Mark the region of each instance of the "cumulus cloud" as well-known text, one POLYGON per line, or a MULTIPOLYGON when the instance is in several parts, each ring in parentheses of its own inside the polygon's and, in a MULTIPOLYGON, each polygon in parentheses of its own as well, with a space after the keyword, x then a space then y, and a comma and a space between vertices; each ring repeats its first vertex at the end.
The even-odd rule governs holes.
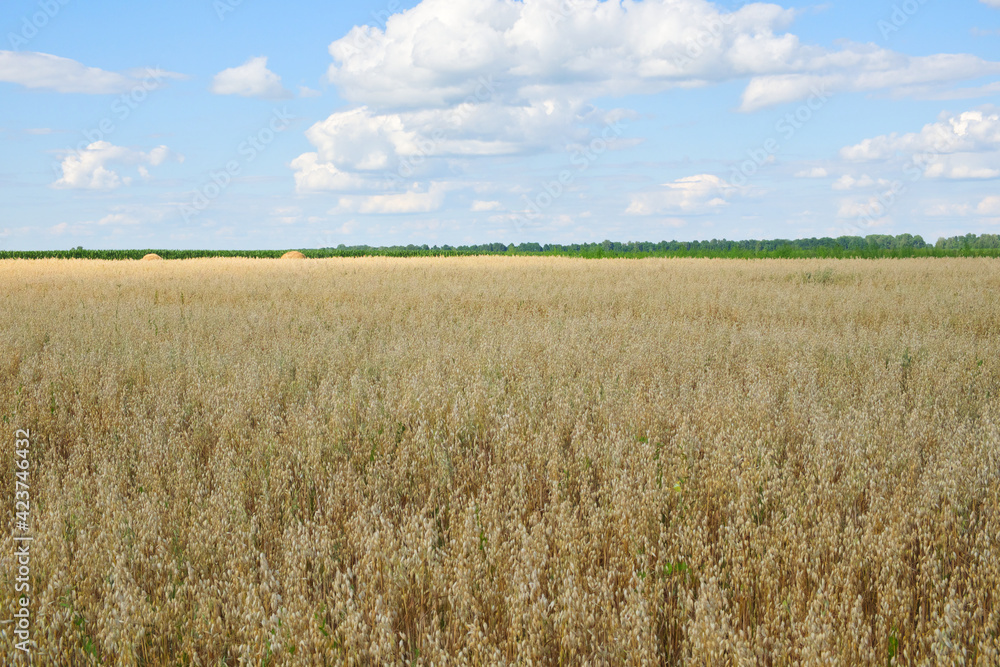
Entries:
POLYGON ((944 201, 932 202, 925 205, 924 214, 931 217, 964 217, 972 215, 987 216, 995 216, 1000 215, 1000 196, 993 196, 984 197, 978 204, 958 203, 944 201))
POLYGON ((223 70, 215 75, 210 89, 213 93, 221 95, 234 95, 267 99, 284 99, 292 97, 292 93, 283 87, 280 76, 270 71, 267 67, 268 57, 261 56, 248 59, 243 65, 223 70))
POLYGON ((165 146, 159 146, 148 152, 137 151, 124 147, 114 145, 106 141, 100 141, 89 144, 83 151, 73 151, 65 155, 60 163, 63 176, 53 183, 52 187, 59 189, 77 189, 112 190, 124 185, 131 185, 133 178, 120 175, 111 165, 139 165, 139 174, 147 178, 149 174, 143 165, 157 166, 172 158, 182 162, 184 157, 174 153, 165 146))
POLYGON ((746 111, 806 98, 816 89, 868 91, 918 85, 943 85, 1000 71, 1000 65, 967 55, 904 56, 872 45, 845 44, 836 50, 802 44, 796 35, 785 32, 796 12, 773 4, 752 3, 730 13, 705 0, 652 0, 616 3, 593 0, 424 0, 415 7, 390 17, 383 28, 361 25, 329 46, 334 61, 326 75, 349 101, 383 107, 446 107, 469 95, 479 75, 495 74, 515 99, 582 97, 644 93, 750 78, 741 106, 746 111))
POLYGON ((0 50, 0 82, 15 83, 29 88, 49 90, 61 93, 114 94, 128 92, 139 84, 150 90, 149 78, 155 79, 154 88, 165 78, 185 78, 181 75, 160 70, 149 70, 138 72, 117 73, 86 66, 74 60, 44 53, 6 51, 0 50))
POLYGON ((372 186, 368 180, 355 174, 342 171, 330 162, 320 162, 317 152, 301 154, 289 164, 295 172, 296 189, 300 192, 331 191, 342 191, 353 190, 372 186))
POLYGON ((976 210, 978 214, 992 216, 1000 215, 1000 196, 990 196, 983 199, 978 205, 976 210))
POLYGON ((709 174, 702 174, 679 179, 673 182, 663 184, 660 189, 634 195, 625 213, 636 215, 649 215, 680 212, 691 214, 706 213, 728 205, 727 197, 735 193, 736 189, 716 176, 709 174))
POLYGON ((818 91, 825 95, 844 92, 867 92, 885 90, 897 97, 929 97, 933 91, 944 96, 954 82, 1000 73, 1000 63, 987 62, 975 56, 958 54, 939 54, 917 57, 906 56, 870 45, 847 44, 840 52, 820 52, 813 48, 805 48, 788 63, 791 68, 805 70, 796 73, 762 75, 752 78, 743 94, 741 110, 752 111, 778 104, 799 101, 818 91))
POLYGON ((875 182, 867 175, 863 175, 859 180, 849 175, 843 175, 833 183, 832 188, 836 190, 847 190, 856 187, 864 187, 872 185, 875 182))
POLYGON ((596 123, 608 116, 571 102, 550 100, 515 106, 508 106, 485 97, 482 103, 467 102, 452 109, 433 109, 396 113, 377 113, 366 106, 333 114, 308 129, 305 135, 317 149, 321 160, 331 162, 341 169, 380 170, 394 167, 400 158, 415 157, 504 155, 559 145, 571 140, 582 140, 587 135, 583 129, 573 129, 575 123, 596 123))
POLYGON ((882 160, 901 155, 910 155, 922 152, 932 152, 946 154, 966 152, 995 151, 1000 149, 1000 114, 971 111, 925 125, 920 132, 904 134, 895 133, 866 139, 855 145, 843 148, 840 152, 842 158, 852 161, 867 161, 882 160))
POLYGON ((312 183, 311 189, 321 189, 303 170, 326 169, 332 173, 381 172, 383 182, 405 182, 429 171, 429 160, 436 158, 500 156, 554 149, 561 150, 574 143, 590 141, 591 132, 607 136, 609 150, 619 147, 612 141, 624 132, 619 122, 627 113, 617 110, 604 112, 578 101, 566 100, 548 100, 519 104, 509 104, 493 99, 489 81, 484 81, 477 95, 453 108, 377 113, 367 106, 332 114, 307 130, 306 137, 317 149, 314 153, 304 154, 292 164, 297 166, 296 179, 304 184, 312 183))
POLYGON ((287 225, 298 223, 302 218, 302 209, 296 206, 288 206, 286 207, 276 207, 272 209, 271 214, 276 218, 279 223, 287 225))
POLYGON ((797 13, 774 4, 753 3, 729 12, 706 0, 657 0, 610 2, 595 0, 422 0, 415 6, 390 16, 378 26, 358 26, 328 46, 332 61, 326 77, 355 108, 337 111, 305 133, 315 149, 292 162, 299 191, 349 189, 353 177, 373 185, 373 171, 405 188, 444 177, 444 160, 570 150, 601 137, 609 150, 627 147, 619 128, 610 136, 607 129, 628 116, 628 111, 595 109, 592 101, 602 97, 652 93, 746 79, 741 107, 745 112, 842 90, 884 90, 903 95, 905 86, 946 87, 957 81, 1000 71, 1000 65, 971 56, 935 55, 914 58, 869 45, 844 43, 833 49, 805 44, 787 30, 797 13))
POLYGON ((875 194, 865 199, 849 199, 841 200, 838 207, 837 218, 848 219, 867 218, 869 225, 879 226, 887 222, 888 209, 875 194))
POLYGON ((474 212, 497 211, 504 209, 500 201, 490 201, 476 200, 472 202, 470 210, 474 212))
POLYGON ((840 154, 843 159, 853 162, 870 162, 900 160, 909 160, 914 168, 921 170, 926 177, 952 179, 991 179, 1000 177, 1000 114, 978 110, 965 112, 955 116, 944 116, 937 122, 926 125, 917 133, 881 135, 841 149, 840 154))
MULTIPOLYGON (((433 211, 445 197, 429 184, 451 178, 472 159, 559 151, 571 155, 601 136, 603 149, 616 150, 629 146, 618 125, 630 112, 595 108, 596 99, 745 81, 738 108, 747 112, 843 91, 881 91, 895 96, 945 94, 959 82, 1000 72, 1000 65, 971 55, 934 54, 912 57, 869 44, 842 42, 833 47, 806 44, 789 31, 797 11, 766 3, 752 3, 731 11, 707 0, 521 0, 422 0, 413 7, 389 16, 377 26, 358 26, 328 46, 332 61, 325 77, 354 108, 338 110, 306 130, 313 149, 291 161, 298 192, 331 191, 345 193, 335 211, 347 213, 433 211)), ((632 215, 696 214, 719 210, 742 191, 712 175, 700 174, 633 195, 626 209, 632 215)), ((798 173, 799 178, 827 178, 827 170, 818 166, 798 173)), ((854 189, 865 185, 840 183, 837 188, 854 189)))
POLYGON ((365 214, 397 214, 424 213, 439 210, 443 204, 447 187, 440 183, 432 183, 428 191, 424 192, 413 191, 395 194, 385 194, 365 196, 349 196, 341 198, 338 205, 331 213, 342 213, 355 212, 365 214))
POLYGON ((405 128, 399 115, 376 115, 371 113, 366 106, 346 112, 334 113, 325 120, 315 124, 307 130, 306 136, 318 149, 317 153, 320 160, 333 164, 339 168, 362 170, 386 169, 392 155, 399 151, 410 153, 418 151, 415 144, 416 133, 405 128))
MULTIPOLYGON (((986 165, 985 160, 977 156, 944 156, 927 165, 924 175, 929 178, 941 178, 957 180, 988 180, 1000 177, 1000 169, 986 165)), ((996 159, 989 160, 995 163, 996 159)))
POLYGON ((1000 0, 980 0, 982 3, 995 8, 1000 8, 1000 0))
POLYGON ((883 188, 891 186, 891 182, 886 179, 874 179, 866 173, 858 177, 846 174, 836 180, 832 185, 833 190, 847 190, 869 188, 877 185, 883 188))
POLYGON ((964 217, 969 215, 974 209, 967 204, 959 204, 947 202, 928 203, 924 208, 923 214, 928 217, 964 217))

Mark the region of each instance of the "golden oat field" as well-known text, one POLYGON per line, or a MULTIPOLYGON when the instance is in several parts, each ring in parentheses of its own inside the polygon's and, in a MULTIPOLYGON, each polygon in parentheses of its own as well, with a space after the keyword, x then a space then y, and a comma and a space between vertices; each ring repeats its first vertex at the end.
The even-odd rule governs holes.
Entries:
POLYGON ((0 654, 14 664, 14 430, 30 429, 32 632, 35 665, 998 665, 1000 653, 1000 262, 993 259, 830 260, 595 260, 491 257, 305 260, 200 259, 177 261, 10 260, 0 263, 0 403, 4 432, 0 598, 0 654))

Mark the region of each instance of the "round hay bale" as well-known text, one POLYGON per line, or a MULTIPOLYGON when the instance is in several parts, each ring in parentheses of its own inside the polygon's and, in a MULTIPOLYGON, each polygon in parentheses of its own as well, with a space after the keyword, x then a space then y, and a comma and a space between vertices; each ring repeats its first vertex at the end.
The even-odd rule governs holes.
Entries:
POLYGON ((162 257, 154 253, 150 253, 143 256, 142 260, 147 261, 162 260, 162 257))
POLYGON ((298 251, 289 251, 282 255, 281 259, 306 259, 306 256, 302 253, 298 251))

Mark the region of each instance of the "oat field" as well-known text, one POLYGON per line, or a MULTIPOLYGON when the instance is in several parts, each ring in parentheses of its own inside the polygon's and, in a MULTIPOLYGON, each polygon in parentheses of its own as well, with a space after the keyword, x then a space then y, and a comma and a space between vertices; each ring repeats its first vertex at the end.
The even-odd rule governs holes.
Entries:
POLYGON ((591 260, 494 257, 306 260, 201 259, 174 261, 11 260, 0 263, 0 401, 6 445, 0 463, 5 524, 0 555, 0 655, 14 663, 14 429, 31 429, 32 636, 38 665, 648 665, 998 665, 1000 654, 1000 261, 993 259, 823 260, 591 260))

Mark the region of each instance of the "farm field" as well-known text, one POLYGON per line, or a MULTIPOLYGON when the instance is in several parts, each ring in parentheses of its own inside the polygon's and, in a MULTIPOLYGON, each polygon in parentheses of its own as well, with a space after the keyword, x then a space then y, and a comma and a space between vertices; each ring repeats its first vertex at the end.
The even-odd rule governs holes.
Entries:
MULTIPOLYGON (((31 430, 32 631, 38 665, 376 664, 997 665, 1000 654, 1000 261, 987 258, 860 260, 571 259, 554 256, 281 260, 233 258, 159 261, 11 260, 0 262, 0 404, 7 445, 1 458, 3 516, 14 517, 14 429, 31 430)), ((0 552, 0 605, 7 620, 16 608, 14 528, 9 519, 0 552)), ((14 655, 11 627, 0 625, 0 655, 14 655)))

